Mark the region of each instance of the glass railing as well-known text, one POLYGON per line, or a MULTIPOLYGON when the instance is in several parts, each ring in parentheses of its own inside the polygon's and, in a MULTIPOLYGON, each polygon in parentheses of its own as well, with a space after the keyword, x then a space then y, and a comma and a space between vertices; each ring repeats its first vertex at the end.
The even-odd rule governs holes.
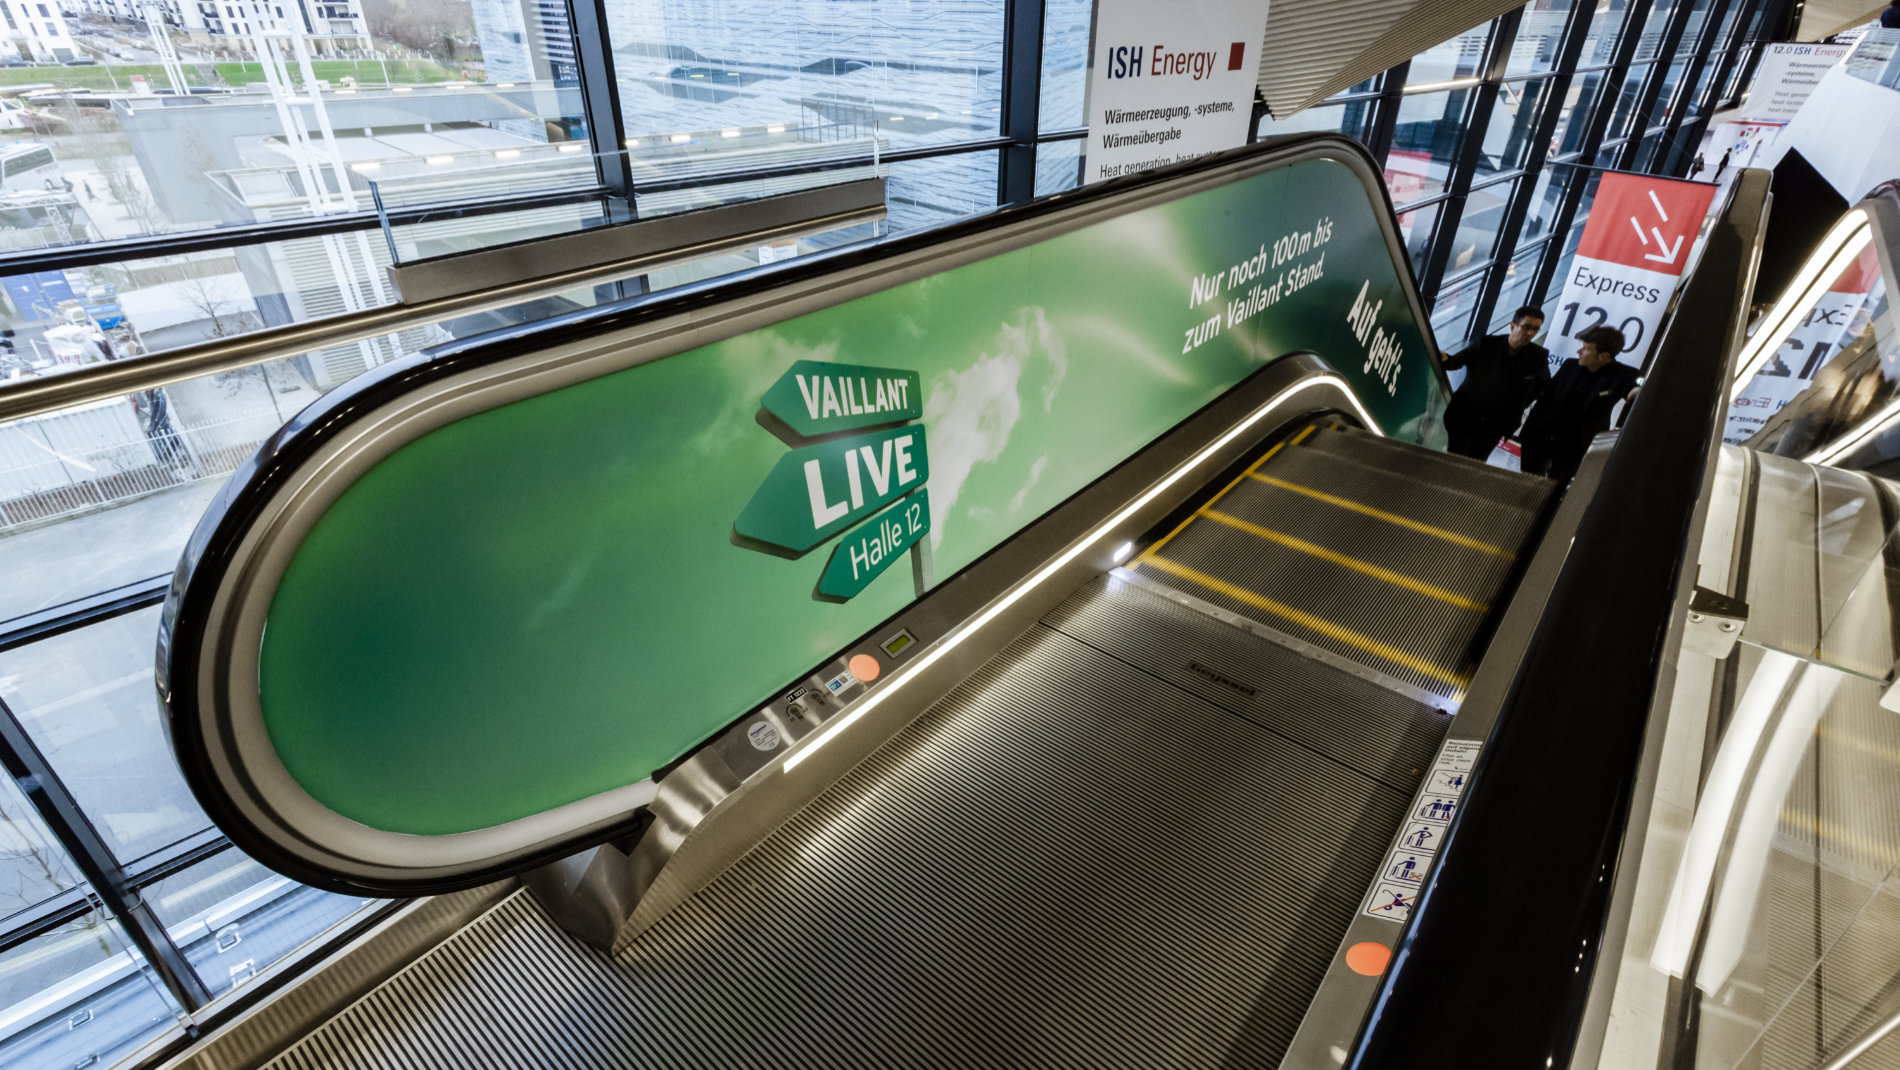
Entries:
POLYGON ((1667 1066, 1715 1069, 1885 1067, 1900 1057, 1900 957, 1900 722, 1888 697, 1896 654, 1900 484, 1724 446, 1700 558, 1700 583, 1745 604, 1738 640, 1723 641, 1714 619, 1692 612, 1672 694, 1659 704, 1653 795, 1638 807, 1649 816, 1639 864, 1619 876, 1633 884, 1631 915, 1597 1067, 1667 1066))

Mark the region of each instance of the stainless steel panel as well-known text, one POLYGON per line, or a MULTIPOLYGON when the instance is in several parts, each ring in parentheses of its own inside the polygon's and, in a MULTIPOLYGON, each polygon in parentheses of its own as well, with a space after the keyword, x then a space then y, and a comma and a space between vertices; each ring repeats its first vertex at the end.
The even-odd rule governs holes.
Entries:
POLYGON ((1402 795, 1064 635, 1039 626, 896 737, 749 855, 611 959, 559 933, 529 896, 517 896, 272 1063, 301 1070, 433 1066, 692 1066, 696 1067, 1199 1066, 1271 1064, 1282 1052, 1405 805, 1402 795))
POLYGON ((1133 584, 1110 579, 1089 584, 1044 618, 1045 624, 1241 716, 1409 796, 1419 784, 1418 773, 1433 755, 1451 719, 1445 714, 1184 607, 1133 584))

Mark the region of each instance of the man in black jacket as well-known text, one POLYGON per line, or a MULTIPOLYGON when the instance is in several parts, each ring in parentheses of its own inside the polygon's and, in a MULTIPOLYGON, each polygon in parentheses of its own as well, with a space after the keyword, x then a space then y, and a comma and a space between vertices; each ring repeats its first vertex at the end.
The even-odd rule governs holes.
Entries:
POLYGON ((1539 308, 1528 306, 1516 310, 1508 334, 1485 337, 1455 356, 1440 356, 1446 370, 1466 369, 1465 379, 1452 396, 1444 417, 1451 452, 1485 461, 1502 438, 1517 428, 1526 407, 1549 380, 1548 350, 1532 341, 1542 328, 1545 316, 1539 308))
POLYGON ((1522 444, 1522 470, 1566 482, 1574 476, 1595 435, 1609 428, 1613 410, 1620 401, 1634 401, 1640 380, 1637 369, 1613 359, 1624 349, 1625 339, 1617 329, 1599 325, 1578 333, 1578 356, 1564 362, 1531 409, 1519 437, 1522 444))

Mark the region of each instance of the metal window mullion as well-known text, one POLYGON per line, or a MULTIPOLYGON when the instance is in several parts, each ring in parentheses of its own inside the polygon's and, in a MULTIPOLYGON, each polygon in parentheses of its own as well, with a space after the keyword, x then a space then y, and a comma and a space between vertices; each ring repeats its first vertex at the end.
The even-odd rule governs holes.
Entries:
POLYGON ((1370 153, 1383 172, 1394 141, 1398 115, 1402 102, 1404 85, 1409 71, 1409 59, 1387 70, 1381 77, 1381 86, 1371 123, 1367 145, 1370 153))
POLYGON ((626 134, 618 94, 617 81, 607 29, 606 0, 566 0, 570 26, 573 33, 584 115, 600 181, 606 192, 602 205, 609 223, 631 222, 639 217, 634 197, 631 163, 626 150, 626 134))
POLYGON ((1694 0, 1678 0, 1665 25, 1662 39, 1632 113, 1632 133, 1618 154, 1616 166, 1622 169, 1632 169, 1649 131, 1649 115, 1656 105, 1680 47, 1681 39, 1695 8, 1694 0))
POLYGON ((1555 71, 1546 82, 1546 94, 1531 142, 1531 153, 1526 161, 1499 233, 1493 272, 1486 282, 1480 295, 1474 320, 1483 331, 1495 316, 1495 306, 1504 282, 1504 267, 1518 255, 1516 248, 1539 177, 1548 160, 1550 144, 1562 115, 1563 102, 1575 77, 1574 69, 1588 38, 1588 31, 1595 12, 1595 3, 1580 2, 1573 5, 1555 71))
POLYGON ((997 204, 1024 203, 1035 196, 1036 156, 1039 124, 1044 12, 1044 0, 1005 0, 1001 97, 1002 126, 999 133, 1011 142, 998 153, 997 204))
POLYGON ((82 918, 96 909, 95 901, 84 888, 75 887, 64 890, 49 898, 4 918, 4 930, 0 932, 0 956, 35 939, 82 918))
MULTIPOLYGON (((1577 157, 1578 161, 1593 162, 1600 149, 1604 134, 1614 113, 1635 52, 1652 6, 1652 0, 1634 0, 1626 13, 1624 26, 1609 75, 1604 81, 1577 157)), ((1550 241, 1533 283, 1532 294, 1542 296, 1549 288, 1575 215, 1579 208, 1587 178, 1580 173, 1567 183, 1564 199, 1556 215, 1550 241)))
POLYGON ((1706 17, 1704 31, 1696 43, 1694 53, 1677 88, 1678 102, 1666 124, 1662 142, 1652 162, 1652 170, 1660 174, 1675 174, 1679 163, 1685 164, 1682 137, 1684 119, 1692 109, 1698 111, 1697 122, 1691 127, 1699 127, 1708 113, 1707 98, 1713 87, 1703 90, 1697 88, 1729 10, 1736 0, 1715 0, 1706 17))
POLYGON ((1484 139, 1494 112, 1502 78, 1522 15, 1521 7, 1501 17, 1493 25, 1485 71, 1466 116, 1464 134, 1449 186, 1449 195, 1440 211, 1420 283, 1420 293, 1428 308, 1434 307, 1483 147, 1484 139))
POLYGON ((182 950, 170 940, 161 921, 133 887, 107 844, 7 704, 0 699, 0 760, 23 794, 75 864, 93 892, 120 923, 128 937, 181 1008, 190 1013, 208 1004, 213 995, 189 964, 182 950))

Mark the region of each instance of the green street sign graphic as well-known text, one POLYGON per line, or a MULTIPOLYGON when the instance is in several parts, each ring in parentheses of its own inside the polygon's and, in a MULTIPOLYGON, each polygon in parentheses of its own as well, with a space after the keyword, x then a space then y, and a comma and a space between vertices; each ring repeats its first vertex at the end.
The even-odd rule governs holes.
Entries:
POLYGON ((781 458, 735 522, 734 529, 742 537, 801 554, 924 483, 929 477, 927 450, 922 426, 907 426, 837 440, 790 451, 781 458))
POLYGON ((763 406, 800 436, 806 438, 911 420, 922 416, 920 377, 917 372, 874 367, 799 360, 763 395, 763 406))
POLYGON ((886 570, 930 530, 930 514, 927 489, 919 491, 846 535, 835 548, 816 589, 822 597, 844 601, 854 597, 886 570))

